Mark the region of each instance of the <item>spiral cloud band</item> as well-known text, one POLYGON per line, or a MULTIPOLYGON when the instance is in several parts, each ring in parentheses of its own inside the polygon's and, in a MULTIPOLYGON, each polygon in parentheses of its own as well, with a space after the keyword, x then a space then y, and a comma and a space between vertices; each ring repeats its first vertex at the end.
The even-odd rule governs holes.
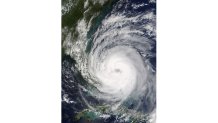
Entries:
POLYGON ((146 53, 145 49, 150 47, 147 39, 142 36, 143 32, 138 29, 131 29, 131 25, 127 23, 132 22, 140 17, 140 16, 133 18, 129 18, 125 19, 125 17, 115 16, 111 16, 103 22, 102 29, 97 30, 102 34, 96 34, 94 45, 90 55, 89 56, 89 71, 94 78, 96 78, 97 83, 97 87, 100 91, 104 93, 104 94, 100 96, 106 100, 115 101, 115 102, 120 101, 124 101, 129 95, 133 93, 137 95, 144 93, 146 86, 148 71, 149 70, 138 52, 139 51, 146 53))

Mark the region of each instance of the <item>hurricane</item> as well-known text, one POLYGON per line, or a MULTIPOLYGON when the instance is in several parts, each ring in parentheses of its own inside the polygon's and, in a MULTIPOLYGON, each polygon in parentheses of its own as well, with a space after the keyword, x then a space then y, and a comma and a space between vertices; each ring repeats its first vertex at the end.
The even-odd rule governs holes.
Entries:
POLYGON ((156 21, 156 2, 152 0, 71 0, 62 1, 62 123, 85 123, 87 122, 100 123, 155 123, 156 111, 156 21), (81 14, 73 13, 78 10, 81 14))

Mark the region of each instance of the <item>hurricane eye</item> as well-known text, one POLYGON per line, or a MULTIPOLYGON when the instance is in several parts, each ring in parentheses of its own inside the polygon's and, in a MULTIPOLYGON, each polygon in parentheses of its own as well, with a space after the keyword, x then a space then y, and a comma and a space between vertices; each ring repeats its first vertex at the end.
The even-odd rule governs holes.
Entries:
POLYGON ((119 69, 115 69, 115 72, 119 73, 123 72, 119 69))

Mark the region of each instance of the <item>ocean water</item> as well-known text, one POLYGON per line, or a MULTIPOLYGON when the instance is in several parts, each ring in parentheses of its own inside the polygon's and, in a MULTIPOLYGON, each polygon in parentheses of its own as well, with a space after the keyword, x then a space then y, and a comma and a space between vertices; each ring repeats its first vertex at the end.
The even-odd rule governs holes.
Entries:
POLYGON ((156 111, 156 0, 62 0, 62 123, 155 123, 156 111))

